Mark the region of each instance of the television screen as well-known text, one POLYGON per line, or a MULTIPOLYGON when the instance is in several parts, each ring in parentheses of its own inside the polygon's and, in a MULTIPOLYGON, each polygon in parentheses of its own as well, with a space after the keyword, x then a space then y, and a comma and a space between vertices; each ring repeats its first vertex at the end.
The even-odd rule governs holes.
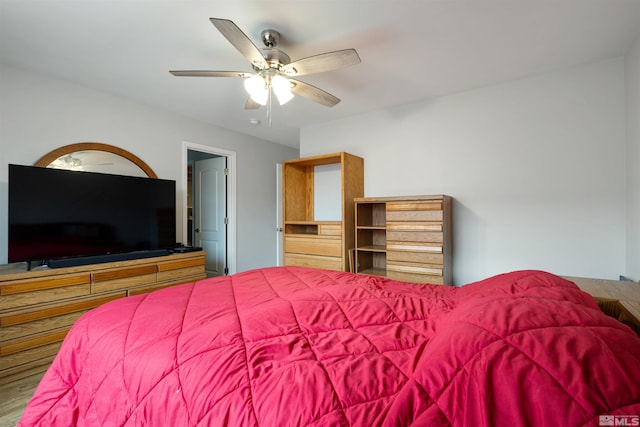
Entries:
POLYGON ((95 256, 174 248, 176 240, 176 208, 175 181, 167 180, 16 165, 9 165, 8 188, 8 262, 37 261, 48 261, 62 258, 95 256))

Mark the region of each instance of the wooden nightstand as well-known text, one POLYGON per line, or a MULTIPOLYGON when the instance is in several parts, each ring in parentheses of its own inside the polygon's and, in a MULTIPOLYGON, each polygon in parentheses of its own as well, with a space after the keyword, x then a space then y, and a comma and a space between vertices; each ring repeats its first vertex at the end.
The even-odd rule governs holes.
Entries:
POLYGON ((584 291, 592 295, 600 307, 607 315, 611 316, 628 325, 640 336, 640 283, 635 282, 573 277, 564 277, 577 285, 584 291))

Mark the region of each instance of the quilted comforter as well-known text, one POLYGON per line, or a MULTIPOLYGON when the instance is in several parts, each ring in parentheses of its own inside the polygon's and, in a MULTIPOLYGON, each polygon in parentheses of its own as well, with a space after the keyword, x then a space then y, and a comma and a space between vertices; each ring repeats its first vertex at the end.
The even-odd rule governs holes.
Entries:
POLYGON ((603 415, 640 415, 640 339, 626 326, 604 315, 591 298, 570 282, 541 271, 512 272, 458 288, 404 283, 370 276, 294 267, 275 267, 171 287, 148 294, 113 301, 83 315, 73 327, 25 411, 19 426, 209 426, 490 426, 597 426, 603 415))

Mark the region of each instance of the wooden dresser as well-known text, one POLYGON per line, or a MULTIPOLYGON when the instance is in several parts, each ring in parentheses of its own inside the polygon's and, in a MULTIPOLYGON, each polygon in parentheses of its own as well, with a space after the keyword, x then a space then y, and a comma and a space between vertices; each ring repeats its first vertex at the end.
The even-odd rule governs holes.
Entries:
POLYGON ((428 196, 376 197, 355 198, 356 222, 355 273, 379 275, 407 282, 424 283, 451 284, 451 197, 443 195, 428 196))
POLYGON ((0 270, 0 385, 45 370, 53 359, 64 337, 73 324, 84 312, 112 300, 158 289, 172 285, 205 279, 204 252, 192 252, 137 260, 114 262, 65 268, 22 271, 0 270))
POLYGON ((356 222, 355 273, 379 275, 402 281, 420 283, 451 284, 451 197, 443 195, 427 195, 423 196, 389 197, 355 198, 356 222))

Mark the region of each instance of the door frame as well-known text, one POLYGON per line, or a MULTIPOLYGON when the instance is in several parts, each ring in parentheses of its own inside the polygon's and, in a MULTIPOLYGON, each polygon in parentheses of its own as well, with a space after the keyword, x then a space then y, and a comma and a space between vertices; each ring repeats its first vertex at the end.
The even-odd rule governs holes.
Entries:
POLYGON ((237 218, 236 211, 237 189, 236 180, 236 152, 210 146, 183 141, 182 148, 182 209, 183 213, 182 230, 183 239, 187 236, 188 219, 187 200, 188 154, 188 150, 203 152, 227 158, 227 168, 229 171, 227 177, 227 216, 228 220, 227 229, 227 267, 230 275, 236 273, 237 250, 236 249, 237 230, 236 223, 237 218))
POLYGON ((284 266, 284 240, 283 203, 282 171, 282 163, 278 162, 276 165, 276 266, 284 266))

